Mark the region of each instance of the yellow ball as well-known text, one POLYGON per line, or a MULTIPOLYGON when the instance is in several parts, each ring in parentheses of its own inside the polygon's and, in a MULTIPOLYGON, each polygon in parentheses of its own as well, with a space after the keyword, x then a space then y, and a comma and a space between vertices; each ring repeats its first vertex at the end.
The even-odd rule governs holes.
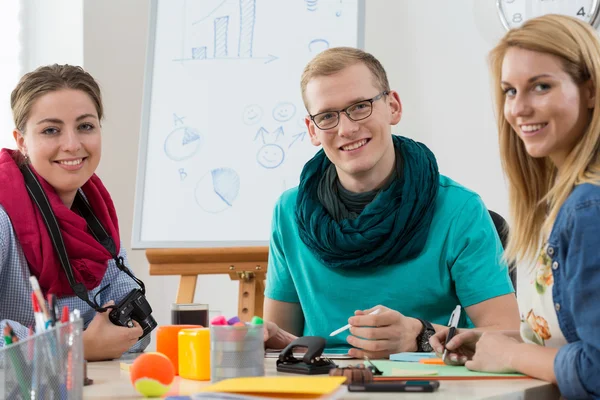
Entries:
POLYGON ((130 367, 130 375, 131 381, 137 391, 142 395, 146 397, 159 397, 167 393, 173 381, 175 374, 174 367, 170 359, 161 353, 155 352, 149 352, 139 356, 130 367))

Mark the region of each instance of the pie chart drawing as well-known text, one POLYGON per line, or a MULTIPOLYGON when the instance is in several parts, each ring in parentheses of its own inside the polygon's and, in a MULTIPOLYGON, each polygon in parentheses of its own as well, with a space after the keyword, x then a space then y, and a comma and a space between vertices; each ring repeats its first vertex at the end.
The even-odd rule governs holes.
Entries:
POLYGON ((203 176, 196 186, 195 193, 195 199, 200 208, 209 213, 220 213, 232 207, 239 194, 240 184, 239 176, 236 171, 230 168, 216 168, 203 176))
POLYGON ((188 127, 179 127, 170 132, 165 141, 164 146, 164 151, 168 157, 175 161, 180 161, 193 156, 199 150, 202 143, 202 135, 195 129, 188 127))

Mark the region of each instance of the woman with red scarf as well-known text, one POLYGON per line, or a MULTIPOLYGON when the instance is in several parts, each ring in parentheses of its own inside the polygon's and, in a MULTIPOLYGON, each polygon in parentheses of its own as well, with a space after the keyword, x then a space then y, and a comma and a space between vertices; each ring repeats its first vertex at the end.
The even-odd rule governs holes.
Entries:
MULTIPOLYGON (((76 194, 80 191, 91 207, 92 211, 116 245, 116 252, 128 267, 125 251, 120 244, 117 215, 109 193, 95 173, 101 157, 101 125, 103 110, 100 89, 92 76, 79 67, 64 65, 53 65, 39 68, 23 76, 11 95, 11 105, 15 126, 13 134, 18 150, 1 149, 0 154, 0 331, 8 323, 20 338, 27 336, 29 326, 35 325, 31 301, 30 275, 36 277, 44 295, 55 294, 58 299, 58 309, 68 306, 70 310, 79 309, 84 322, 84 355, 86 360, 99 360, 117 358, 127 351, 142 351, 149 342, 149 336, 139 341, 143 330, 136 321, 133 328, 117 326, 110 321, 107 312, 99 313, 75 295, 66 277, 39 209, 28 193, 20 167, 27 164, 40 182, 58 223, 75 280, 84 284, 88 291, 89 298, 102 305, 117 303, 138 285, 118 268, 110 252, 97 241, 87 228, 86 220, 72 208, 76 194)), ((5 343, 0 335, 0 348, 5 343)))

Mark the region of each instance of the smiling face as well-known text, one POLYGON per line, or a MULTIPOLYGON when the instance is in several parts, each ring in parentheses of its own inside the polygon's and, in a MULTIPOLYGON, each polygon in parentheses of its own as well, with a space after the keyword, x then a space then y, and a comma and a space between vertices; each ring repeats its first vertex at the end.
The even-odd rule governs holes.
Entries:
POLYGON ((83 91, 67 89, 46 93, 38 98, 33 104, 25 125, 25 132, 14 131, 14 136, 20 151, 28 157, 32 166, 56 191, 65 205, 70 207, 77 191, 93 174, 99 164, 101 153, 101 131, 97 111, 91 98, 83 91))
POLYGON ((296 106, 292 103, 284 102, 285 103, 280 103, 276 105, 273 111, 273 117, 276 121, 281 122, 285 122, 291 119, 295 114, 296 110, 296 106))
POLYGON ((261 119, 262 115, 262 111, 261 107, 255 104, 253 104, 248 106, 244 109, 243 116, 243 122, 247 125, 251 125, 257 123, 261 119))
POLYGON ((270 169, 278 167, 283 162, 285 155, 283 149, 279 145, 273 144, 266 144, 259 149, 257 155, 257 160, 259 164, 265 168, 270 169))
POLYGON ((512 47, 507 51, 502 64, 501 87, 505 93, 504 116, 523 142, 528 154, 535 158, 550 157, 554 164, 559 168, 583 134, 591 118, 589 110, 594 107, 594 102, 591 82, 578 85, 564 69, 561 59, 553 55, 512 47))
MULTIPOLYGON (((347 190, 361 192, 372 190, 382 185, 394 169, 395 153, 391 135, 391 125, 397 124, 401 117, 401 105, 397 92, 392 91, 387 95, 372 103, 372 114, 367 118, 360 121, 351 121, 345 113, 341 112, 339 124, 332 129, 322 130, 317 127, 308 115, 305 119, 312 143, 316 146, 322 145, 325 153, 329 159, 336 167, 340 181, 347 190)), ((356 63, 332 75, 320 76, 311 79, 306 86, 305 97, 309 113, 313 115, 327 111, 335 111, 343 109, 357 102, 375 97, 383 90, 375 85, 372 73, 363 63, 356 63)))

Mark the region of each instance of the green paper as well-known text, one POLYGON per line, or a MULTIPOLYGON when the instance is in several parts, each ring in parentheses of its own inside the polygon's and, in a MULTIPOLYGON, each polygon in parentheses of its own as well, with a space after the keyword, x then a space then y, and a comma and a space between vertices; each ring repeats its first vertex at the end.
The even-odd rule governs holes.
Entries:
POLYGON ((383 372, 383 376, 398 376, 392 374, 393 370, 411 371, 410 376, 418 376, 418 371, 423 371, 423 376, 431 376, 432 370, 437 372, 436 376, 443 377, 516 377, 514 378, 525 376, 525 375, 518 373, 493 373, 472 371, 463 366, 433 365, 424 364, 417 362, 380 361, 372 361, 375 366, 383 372))

